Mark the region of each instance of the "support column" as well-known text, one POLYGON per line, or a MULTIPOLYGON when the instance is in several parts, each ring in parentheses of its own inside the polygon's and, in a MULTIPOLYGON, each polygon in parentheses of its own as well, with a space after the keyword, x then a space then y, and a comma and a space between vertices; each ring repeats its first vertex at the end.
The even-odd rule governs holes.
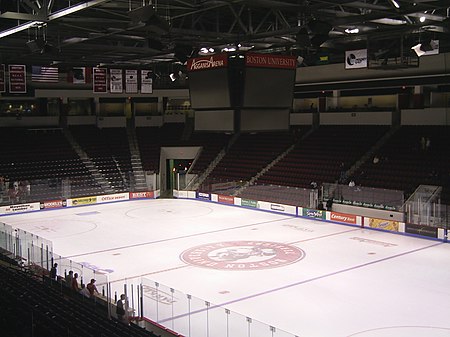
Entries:
MULTIPOLYGON (((340 90, 333 90, 333 95, 331 99, 330 106, 330 107, 334 108, 338 108, 339 107, 340 99, 340 90)), ((329 108, 328 105, 327 108, 329 108)))
POLYGON ((413 106, 411 106, 415 109, 423 109, 424 105, 424 101, 423 86, 414 86, 414 91, 412 99, 413 106))

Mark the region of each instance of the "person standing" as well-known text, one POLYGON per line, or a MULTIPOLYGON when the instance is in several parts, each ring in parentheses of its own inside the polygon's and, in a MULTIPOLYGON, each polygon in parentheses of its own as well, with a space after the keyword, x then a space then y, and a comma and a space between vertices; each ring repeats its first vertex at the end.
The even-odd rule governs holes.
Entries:
POLYGON ((73 271, 71 269, 68 274, 65 277, 66 285, 68 288, 72 288, 73 275, 73 271))
POLYGON ((76 272, 73 276, 72 283, 72 288, 73 290, 78 292, 80 290, 78 284, 78 275, 76 272))
POLYGON ((55 262, 50 271, 50 278, 53 280, 57 280, 57 268, 58 264, 56 263, 55 262))
POLYGON ((126 320, 126 304, 125 299, 126 299, 124 294, 121 294, 119 299, 116 304, 116 312, 118 320, 123 323, 127 323, 126 320))

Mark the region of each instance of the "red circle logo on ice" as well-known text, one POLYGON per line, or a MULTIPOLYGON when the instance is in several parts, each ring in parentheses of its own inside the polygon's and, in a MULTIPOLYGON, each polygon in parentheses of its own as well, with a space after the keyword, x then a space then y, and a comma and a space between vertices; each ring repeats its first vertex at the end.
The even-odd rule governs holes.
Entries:
POLYGON ((261 241, 230 241, 228 242, 221 242, 202 245, 191 248, 183 252, 180 257, 185 262, 192 265, 208 268, 226 270, 247 270, 264 269, 280 267, 299 261, 305 257, 305 252, 297 247, 281 243, 261 241))

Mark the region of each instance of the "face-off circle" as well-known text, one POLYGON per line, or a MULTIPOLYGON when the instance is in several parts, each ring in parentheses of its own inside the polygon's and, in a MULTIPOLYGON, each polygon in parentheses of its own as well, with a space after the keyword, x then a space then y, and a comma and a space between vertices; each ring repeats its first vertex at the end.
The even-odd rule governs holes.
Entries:
POLYGON ((256 241, 231 241, 225 242, 212 243, 198 246, 185 250, 180 256, 183 261, 188 264, 200 267, 225 270, 255 270, 281 267, 299 261, 305 257, 305 252, 301 249, 294 246, 276 242, 256 241))

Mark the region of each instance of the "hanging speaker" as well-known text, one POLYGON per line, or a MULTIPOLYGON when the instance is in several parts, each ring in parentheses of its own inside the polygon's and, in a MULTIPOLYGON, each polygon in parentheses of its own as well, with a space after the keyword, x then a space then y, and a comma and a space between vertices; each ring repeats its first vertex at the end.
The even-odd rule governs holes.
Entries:
POLYGON ((40 53, 43 49, 46 43, 45 42, 43 39, 35 39, 37 40, 32 40, 27 42, 26 44, 32 53, 40 53))

